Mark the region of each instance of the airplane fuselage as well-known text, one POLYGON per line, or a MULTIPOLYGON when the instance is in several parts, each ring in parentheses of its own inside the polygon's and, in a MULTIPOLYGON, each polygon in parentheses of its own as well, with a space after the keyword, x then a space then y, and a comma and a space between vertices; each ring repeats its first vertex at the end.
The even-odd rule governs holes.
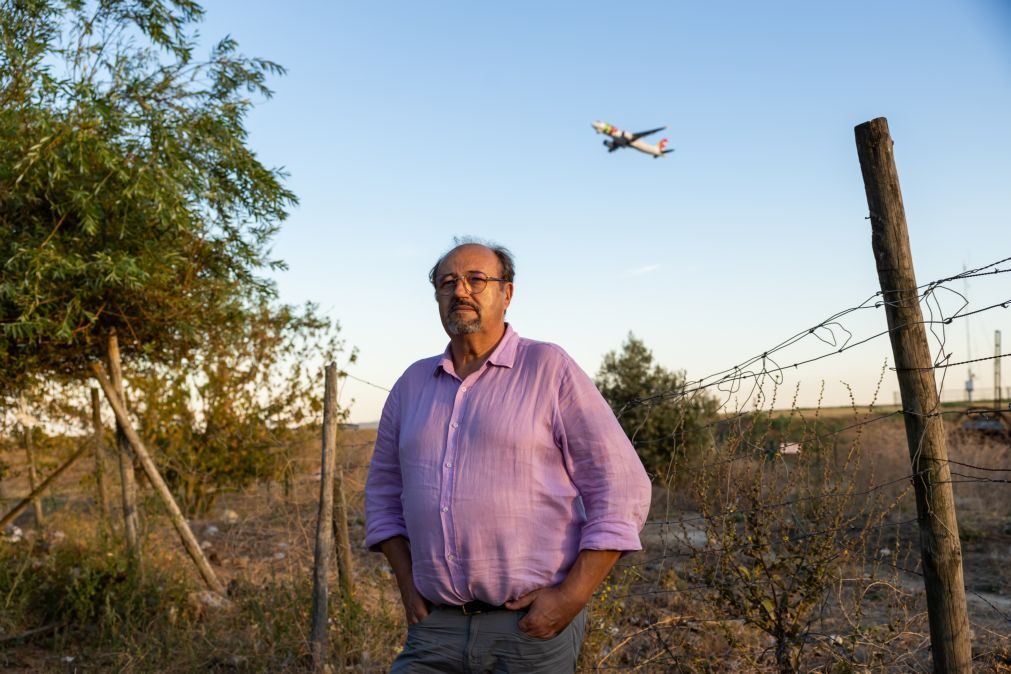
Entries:
MULTIPOLYGON (((666 139, 657 144, 652 144, 642 140, 640 136, 644 134, 635 134, 622 130, 607 123, 599 121, 594 121, 592 127, 596 132, 608 136, 609 140, 604 141, 604 145, 608 147, 609 153, 624 147, 631 147, 639 151, 657 158, 671 152, 665 149, 666 139)), ((661 129, 656 129, 645 133, 652 133, 661 129)))

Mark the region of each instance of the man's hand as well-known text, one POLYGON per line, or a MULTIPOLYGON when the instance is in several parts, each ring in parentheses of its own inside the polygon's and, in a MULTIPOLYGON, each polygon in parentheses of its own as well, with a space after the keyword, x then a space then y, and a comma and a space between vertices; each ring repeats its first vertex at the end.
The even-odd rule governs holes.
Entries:
POLYGON ((401 596, 408 625, 416 624, 428 616, 427 604, 414 585, 412 573, 412 559, 408 541, 399 535, 379 543, 379 547, 388 560, 395 576, 401 596))
POLYGON ((426 601, 417 591, 412 582, 410 589, 401 588, 402 601, 404 606, 407 623, 409 625, 413 625, 422 621, 429 613, 426 601))
POLYGON ((537 589, 515 600, 506 603, 505 606, 511 610, 519 610, 530 606, 529 612, 518 622, 519 628, 527 635, 535 638, 544 639, 552 638, 565 629, 587 603, 577 597, 569 595, 560 586, 537 589))
POLYGON ((589 601, 600 582, 605 578, 622 553, 617 551, 584 549, 579 554, 565 579, 557 586, 537 589, 505 604, 510 610, 519 610, 529 606, 530 610, 517 626, 528 636, 543 639, 551 638, 566 628, 573 619, 589 601))

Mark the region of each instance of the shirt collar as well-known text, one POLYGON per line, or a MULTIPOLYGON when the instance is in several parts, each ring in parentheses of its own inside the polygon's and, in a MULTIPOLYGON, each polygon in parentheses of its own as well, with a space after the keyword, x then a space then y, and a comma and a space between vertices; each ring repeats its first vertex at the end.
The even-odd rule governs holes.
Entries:
MULTIPOLYGON (((487 359, 486 364, 495 366, 512 368, 515 362, 519 338, 518 334, 514 331, 510 324, 506 323, 503 337, 487 359)), ((456 374, 452 358, 451 346, 447 345, 446 349, 436 365, 435 374, 441 369, 448 373, 456 374)))

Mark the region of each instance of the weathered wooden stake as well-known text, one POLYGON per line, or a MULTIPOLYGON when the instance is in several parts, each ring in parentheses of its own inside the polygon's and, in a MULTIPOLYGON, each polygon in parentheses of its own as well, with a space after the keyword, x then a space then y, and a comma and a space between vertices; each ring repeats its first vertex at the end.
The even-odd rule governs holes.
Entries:
POLYGON ((110 493, 106 471, 105 452, 101 414, 100 391, 96 388, 91 386, 90 390, 93 430, 93 454, 95 466, 95 473, 98 492, 98 499, 103 530, 112 526, 110 515, 111 510, 110 503, 110 493))
POLYGON ((124 432, 149 480, 165 506, 170 518, 180 537, 184 546, 207 585, 213 591, 225 595, 225 589, 210 566, 171 493, 139 436, 133 428, 125 406, 100 362, 92 362, 91 368, 114 412, 118 423, 124 432))
MULTIPOLYGON (((346 503, 343 487, 343 467, 338 465, 335 472, 334 487, 334 513, 333 524, 336 543, 339 578, 342 596, 346 600, 352 599, 354 592, 354 579, 352 550, 350 541, 346 503)), ((332 414, 336 415, 336 409, 332 414)))
POLYGON ((0 531, 15 520, 39 495, 89 449, 88 443, 82 443, 78 450, 40 484, 32 490, 30 494, 15 505, 15 507, 0 519, 0 531))
MULTIPOLYGON (((124 523, 124 534, 126 539, 128 553, 131 563, 140 566, 141 556, 139 536, 139 513, 137 503, 137 490, 133 459, 134 454, 124 428, 117 415, 116 428, 116 437, 118 449, 117 456, 119 466, 124 523)), ((125 401, 118 336, 114 328, 108 335, 107 354, 109 368, 116 397, 120 400, 125 401)))
POLYGON ((334 546, 333 518, 334 514, 334 480, 336 457, 337 420, 336 407, 336 364, 326 366, 320 485, 320 492, 315 549, 314 580, 311 633, 311 646, 314 671, 323 671, 327 664, 329 607, 328 602, 328 573, 330 569, 334 546))
POLYGON ((944 431, 932 362, 921 312, 898 176, 892 151, 892 144, 886 118, 878 118, 855 127, 856 142, 870 214, 873 247, 901 393, 907 438, 913 473, 934 668, 939 673, 971 672, 971 645, 961 560, 961 552, 944 431))
POLYGON ((38 476, 34 454, 33 427, 25 424, 24 429, 24 442, 28 465, 28 472, 30 492, 35 495, 32 499, 32 503, 36 526, 41 529, 45 526, 45 519, 44 510, 40 495, 42 490, 37 490, 38 476))

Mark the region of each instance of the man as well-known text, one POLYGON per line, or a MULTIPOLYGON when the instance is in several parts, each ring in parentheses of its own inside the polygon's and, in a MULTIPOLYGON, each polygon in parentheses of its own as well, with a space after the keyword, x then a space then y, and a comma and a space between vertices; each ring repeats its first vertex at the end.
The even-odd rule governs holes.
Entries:
MULTIPOLYGON (((622 553, 641 549, 638 536, 648 513, 651 486, 639 459, 608 406, 586 375, 559 346, 521 338, 504 320, 513 296, 514 263, 507 249, 466 242, 443 255, 430 272, 442 323, 451 340, 444 354, 416 362, 396 382, 384 407, 366 487, 367 546, 385 554, 396 577, 409 626, 406 644, 391 672, 573 672, 585 629, 585 605, 622 553)), ((578 284, 563 274, 556 279, 569 288, 556 288, 558 316, 564 315, 564 292, 578 292, 578 284)))

